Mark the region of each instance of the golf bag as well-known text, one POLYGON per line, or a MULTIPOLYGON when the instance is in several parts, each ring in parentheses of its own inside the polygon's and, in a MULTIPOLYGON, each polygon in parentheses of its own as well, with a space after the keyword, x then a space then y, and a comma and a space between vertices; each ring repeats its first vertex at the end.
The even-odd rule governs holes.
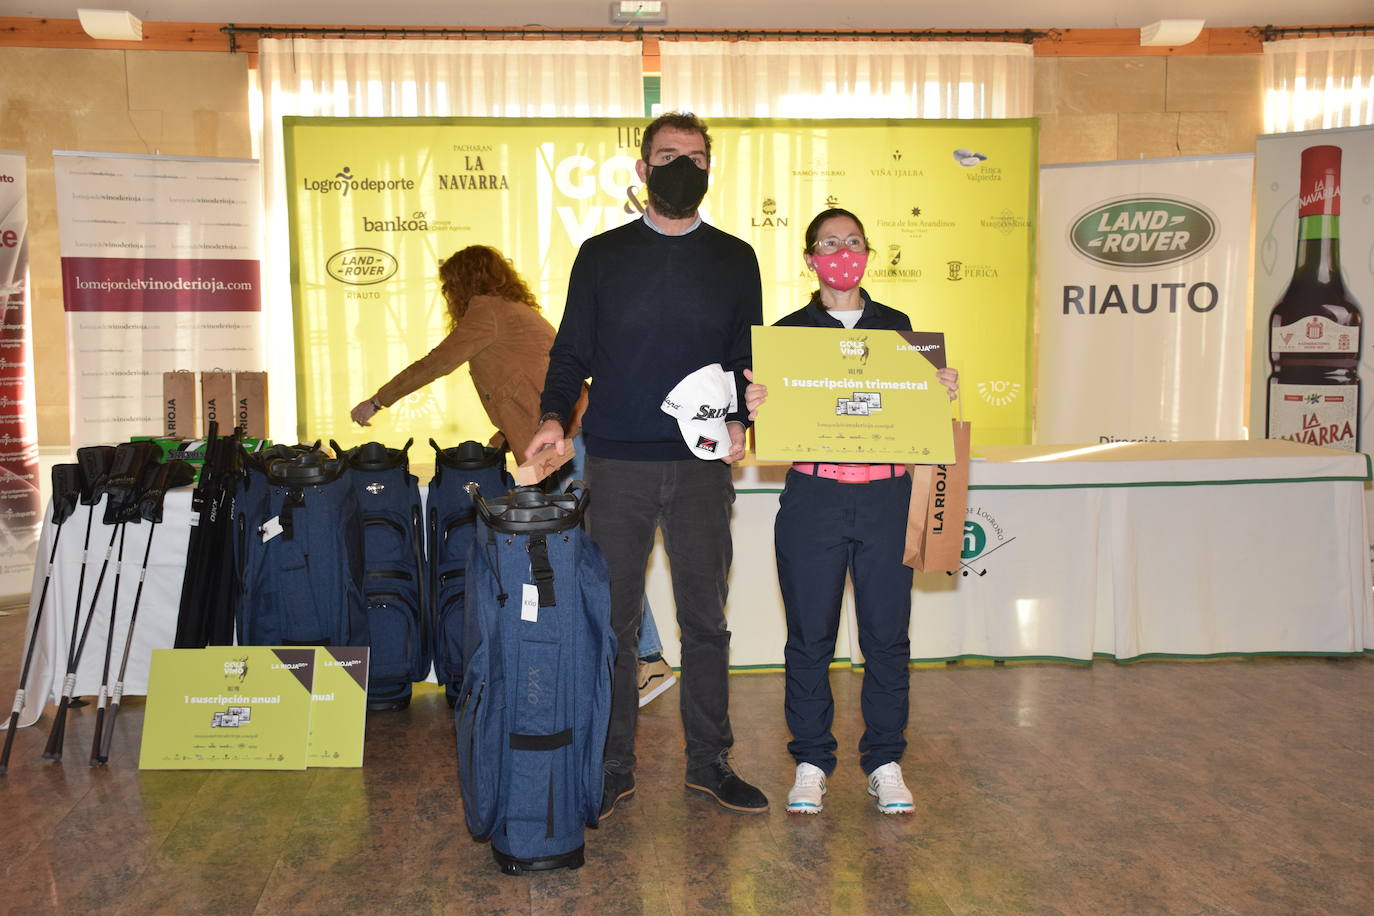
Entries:
POLYGON ((551 496, 538 487, 518 487, 499 500, 474 499, 480 519, 467 575, 467 663, 455 715, 459 775, 467 827, 476 839, 489 839, 496 861, 507 874, 583 865, 583 827, 597 824, 602 793, 602 759, 608 723, 615 638, 610 625, 609 579, 603 555, 581 526, 587 503, 587 492, 578 485, 564 494, 551 496))
POLYGON ((428 487, 426 520, 430 580, 429 584, 431 649, 437 681, 444 686, 449 704, 453 705, 463 676, 464 654, 463 640, 465 612, 466 570, 474 530, 475 516, 473 502, 465 488, 468 483, 475 483, 486 493, 503 493, 514 484, 505 470, 503 450, 483 446, 475 441, 466 441, 455 447, 442 450, 431 438, 430 443, 435 450, 435 474, 428 487))
POLYGON ((412 440, 399 450, 372 441, 343 453, 335 442, 330 444, 347 466, 346 476, 360 504, 364 533, 365 598, 371 641, 368 708, 375 710, 405 709, 409 704, 413 682, 425 679, 429 671, 430 659, 426 621, 423 513, 417 478, 409 473, 408 454, 412 440))
POLYGON ((363 584, 363 525, 358 499, 345 476, 345 463, 313 447, 274 447, 253 457, 236 495, 234 525, 235 554, 241 592, 237 631, 239 645, 277 645, 364 646, 370 643, 363 584))

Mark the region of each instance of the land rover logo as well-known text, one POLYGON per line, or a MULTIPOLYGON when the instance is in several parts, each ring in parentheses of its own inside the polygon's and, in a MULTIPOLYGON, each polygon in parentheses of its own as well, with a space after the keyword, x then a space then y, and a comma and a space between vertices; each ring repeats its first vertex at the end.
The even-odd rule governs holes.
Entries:
POLYGON ((1185 260, 1199 254, 1211 245, 1217 234, 1216 219, 1199 206, 1177 199, 1158 196, 1123 198, 1103 204, 1086 212, 1075 221, 1069 233, 1069 242, 1081 254, 1095 262, 1124 268, 1153 268, 1185 260))
POLYGON ((369 285, 383 282, 394 276, 398 268, 397 259, 388 252, 373 248, 353 248, 336 253, 327 260, 326 269, 330 276, 341 282, 353 285, 369 285))

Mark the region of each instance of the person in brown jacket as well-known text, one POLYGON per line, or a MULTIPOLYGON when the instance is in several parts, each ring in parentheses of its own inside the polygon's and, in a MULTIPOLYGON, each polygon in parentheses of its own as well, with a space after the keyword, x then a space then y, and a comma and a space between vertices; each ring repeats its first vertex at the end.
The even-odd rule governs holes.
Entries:
MULTIPOLYGON (((523 456, 538 425, 540 398, 555 330, 542 315, 538 303, 509 260, 491 246, 473 245, 455 252, 439 267, 443 293, 452 320, 448 336, 426 355, 408 366, 350 411, 353 421, 366 428, 375 414, 409 394, 469 363, 471 378, 490 421, 499 431, 490 444, 498 447, 504 439, 516 456, 523 456)), ((661 643, 647 599, 643 603, 643 621, 639 649, 639 705, 644 705, 675 683, 676 675, 661 655, 661 643)), ((568 434, 576 436, 587 398, 584 387, 568 434)), ((580 471, 573 467, 573 477, 581 477, 580 471)))
POLYGON ((537 426, 541 391, 555 330, 541 314, 539 304, 509 260, 491 246, 473 245, 457 251, 440 266, 442 289, 451 318, 451 331, 433 350, 404 369, 350 411, 353 421, 368 427, 372 416, 409 394, 469 363, 472 381, 490 421, 500 432, 491 443, 498 446, 503 438, 514 454, 522 456, 537 426))

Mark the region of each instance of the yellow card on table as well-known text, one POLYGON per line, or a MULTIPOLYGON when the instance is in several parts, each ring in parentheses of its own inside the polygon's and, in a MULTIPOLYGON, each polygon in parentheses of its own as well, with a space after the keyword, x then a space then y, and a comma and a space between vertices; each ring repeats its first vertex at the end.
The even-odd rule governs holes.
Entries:
POLYGON ((934 373, 945 364, 944 334, 887 330, 800 327, 753 327, 753 373, 755 381, 768 387, 767 399, 758 412, 755 428, 756 455, 762 461, 796 461, 946 464, 955 460, 948 394, 934 373))
POLYGON ((370 651, 369 647, 317 647, 312 711, 308 749, 308 762, 310 767, 362 767, 363 758, 370 651))
POLYGON ((155 650, 152 655, 139 764, 140 769, 273 769, 298 770, 306 768, 316 661, 315 648, 238 647, 155 650))

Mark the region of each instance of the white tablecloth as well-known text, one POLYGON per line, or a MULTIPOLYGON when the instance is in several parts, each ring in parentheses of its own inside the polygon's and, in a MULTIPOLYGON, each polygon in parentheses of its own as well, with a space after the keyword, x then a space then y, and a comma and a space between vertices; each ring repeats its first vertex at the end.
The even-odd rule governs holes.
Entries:
MULTIPOLYGON (((126 525, 111 662, 111 683, 118 671, 129 620, 139 582, 143 555, 151 533, 153 546, 144 583, 125 682, 125 694, 145 694, 151 650, 173 646, 190 526, 190 488, 171 492, 166 499, 163 522, 155 527, 146 522, 126 525)), ((29 725, 38 718, 45 702, 56 702, 61 696, 82 565, 89 507, 79 505, 62 526, 31 668, 20 725, 29 725)), ((76 696, 93 696, 100 688, 115 580, 118 569, 116 540, 95 609, 90 632, 77 672, 76 696)), ((83 626, 110 543, 112 528, 101 523, 105 503, 95 506, 86 556, 85 583, 81 601, 81 622, 83 626)), ((39 543, 26 637, 32 633, 46 566, 58 530, 52 525, 50 504, 39 543)))
MULTIPOLYGON (((986 447, 971 465, 968 520, 987 538, 958 576, 917 574, 913 595, 911 635, 913 659, 936 660, 962 657, 1088 659, 1098 655, 1127 659, 1156 654, 1195 656, 1256 653, 1336 655, 1374 649, 1374 618, 1363 488, 1370 474, 1368 457, 1276 441, 986 447)), ((739 487, 734 527, 735 563, 729 604, 733 665, 771 667, 781 663, 785 629, 773 558, 772 525, 783 468, 747 468, 739 487)), ((655 608, 672 608, 665 564, 656 556, 649 593, 655 608)), ((849 609, 836 656, 860 660, 849 609)), ((967 529, 966 549, 979 539, 967 529)))
MULTIPOLYGON (((1338 655, 1374 649, 1374 620, 1363 488, 1371 473, 1366 456, 1275 441, 1249 442, 1126 444, 1086 447, 989 447, 972 463, 966 544, 980 548, 958 575, 918 575, 913 594, 912 653, 917 661, 965 657, 1091 659, 1097 654, 1123 659, 1159 654, 1194 656, 1259 653, 1338 655)), ((733 636, 730 660, 737 667, 779 667, 786 634, 772 548, 772 526, 784 468, 757 466, 738 469, 734 530, 735 558, 728 611, 733 636)), ((154 544, 125 686, 130 695, 145 692, 150 651, 173 644, 190 517, 190 489, 170 493, 154 544)), ((44 700, 60 697, 88 509, 80 506, 63 528, 21 724, 36 721, 44 700)), ((89 696, 99 691, 114 570, 112 562, 78 674, 76 693, 89 696)), ((116 668, 150 525, 129 525, 113 650, 116 668)), ((670 662, 678 663, 678 648, 666 559, 659 548, 651 559, 648 590, 670 662)), ((83 606, 88 604, 110 535, 96 507, 83 606)), ((859 660, 851 626, 843 629, 837 656, 859 660)), ((48 557, 55 529, 48 521, 38 549, 41 564, 48 557)), ((35 570, 34 606, 44 567, 35 570)))

